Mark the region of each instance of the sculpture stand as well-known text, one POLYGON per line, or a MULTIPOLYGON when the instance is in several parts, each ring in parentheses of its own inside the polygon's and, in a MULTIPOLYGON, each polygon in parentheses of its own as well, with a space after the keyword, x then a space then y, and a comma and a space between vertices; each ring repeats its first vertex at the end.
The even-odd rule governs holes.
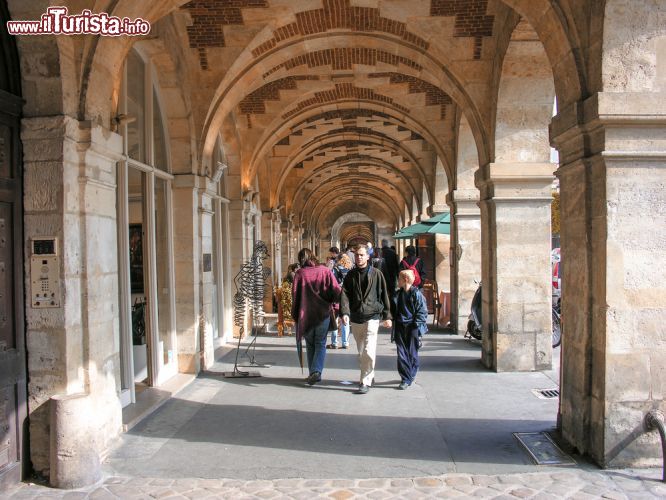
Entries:
POLYGON ((264 269, 262 262, 269 256, 266 244, 262 241, 257 241, 254 246, 253 254, 250 260, 244 263, 234 279, 236 290, 233 301, 234 317, 234 324, 240 328, 238 344, 236 350, 236 355, 233 372, 223 372, 224 377, 257 377, 261 376, 258 372, 244 371, 238 369, 238 360, 244 329, 245 314, 248 309, 252 311, 253 332, 255 335, 245 352, 250 360, 250 366, 260 366, 269 367, 270 365, 257 365, 255 358, 257 331, 255 325, 263 316, 263 304, 266 280, 270 275, 270 269, 264 269), (252 347, 252 355, 248 354, 252 347))
POLYGON ((249 364, 243 366, 263 368, 270 368, 273 364, 259 363, 256 360, 256 344, 260 329, 265 328, 265 325, 257 327, 252 327, 253 335, 254 337, 250 344, 247 347, 244 354, 249 360, 249 364))
MULTIPOLYGON (((238 344, 236 349, 236 353, 234 366, 233 371, 223 372, 223 376, 226 378, 242 378, 261 377, 261 373, 254 371, 243 371, 238 368, 238 359, 239 353, 244 331, 243 327, 240 328, 238 344)), ((256 335, 255 338, 256 341, 256 335)))

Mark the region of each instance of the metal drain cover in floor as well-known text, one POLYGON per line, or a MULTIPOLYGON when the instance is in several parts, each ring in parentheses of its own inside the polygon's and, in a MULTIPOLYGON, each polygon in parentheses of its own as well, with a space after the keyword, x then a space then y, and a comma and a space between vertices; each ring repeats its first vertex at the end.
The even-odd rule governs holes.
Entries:
POLYGON ((551 399, 558 398, 560 395, 558 387, 553 389, 532 389, 532 393, 540 399, 551 399))
POLYGON ((528 453, 534 462, 538 465, 575 465, 576 463, 572 458, 559 448, 545 432, 527 432, 525 433, 513 433, 516 438, 528 453))

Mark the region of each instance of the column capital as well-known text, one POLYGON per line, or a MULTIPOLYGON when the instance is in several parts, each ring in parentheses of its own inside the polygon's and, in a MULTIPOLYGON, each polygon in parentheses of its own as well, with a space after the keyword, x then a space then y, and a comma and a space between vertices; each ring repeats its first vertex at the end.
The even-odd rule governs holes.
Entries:
POLYGON ((552 163, 545 163, 512 162, 510 163, 489 163, 475 173, 475 182, 481 192, 480 199, 485 200, 491 199, 508 201, 531 200, 551 200, 551 186, 554 179, 554 171, 557 166, 552 163))
POLYGON ((451 213, 457 217, 480 217, 480 210, 478 206, 479 200, 479 189, 458 189, 448 192, 446 199, 447 203, 451 206, 451 213))
POLYGON ((582 101, 576 102, 561 110, 553 118, 549 127, 550 131, 551 144, 559 150, 561 164, 565 165, 581 158, 588 157, 604 152, 604 156, 632 156, 639 159, 646 157, 643 153, 647 147, 652 152, 657 145, 657 151, 646 156, 658 156, 660 162, 666 154, 666 146, 663 140, 663 130, 666 126, 666 92, 599 92, 582 101), (655 135, 656 141, 645 141, 646 134, 651 135, 650 129, 661 131, 655 135))

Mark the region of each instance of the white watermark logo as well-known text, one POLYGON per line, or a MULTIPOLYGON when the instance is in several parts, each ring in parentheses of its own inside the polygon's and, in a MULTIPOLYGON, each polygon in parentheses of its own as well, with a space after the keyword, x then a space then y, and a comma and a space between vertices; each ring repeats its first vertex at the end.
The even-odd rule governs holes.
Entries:
POLYGON ((54 6, 48 8, 46 13, 42 15, 40 20, 13 21, 7 21, 7 31, 13 35, 48 35, 53 34, 76 35, 85 34, 109 36, 136 36, 145 35, 150 32, 151 26, 149 22, 141 18, 132 19, 113 16, 105 12, 93 13, 89 10, 83 10, 81 14, 69 15, 67 7, 61 6, 54 6))

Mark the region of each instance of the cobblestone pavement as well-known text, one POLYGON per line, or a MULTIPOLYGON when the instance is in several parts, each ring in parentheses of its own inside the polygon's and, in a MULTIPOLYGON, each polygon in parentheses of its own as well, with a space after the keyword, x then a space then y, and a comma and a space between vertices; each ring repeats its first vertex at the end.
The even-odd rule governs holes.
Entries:
POLYGON ((489 476, 452 473, 439 476, 393 479, 334 479, 330 480, 290 479, 244 481, 229 479, 184 479, 109 477, 96 486, 80 490, 66 491, 56 490, 33 484, 26 484, 9 495, 10 499, 147 499, 207 499, 220 498, 247 499, 304 499, 320 498, 341 499, 362 498, 375 499, 450 498, 535 499, 543 500, 560 498, 583 499, 643 499, 666 498, 666 484, 659 481, 661 472, 655 469, 635 471, 584 471, 577 468, 545 472, 489 476))

